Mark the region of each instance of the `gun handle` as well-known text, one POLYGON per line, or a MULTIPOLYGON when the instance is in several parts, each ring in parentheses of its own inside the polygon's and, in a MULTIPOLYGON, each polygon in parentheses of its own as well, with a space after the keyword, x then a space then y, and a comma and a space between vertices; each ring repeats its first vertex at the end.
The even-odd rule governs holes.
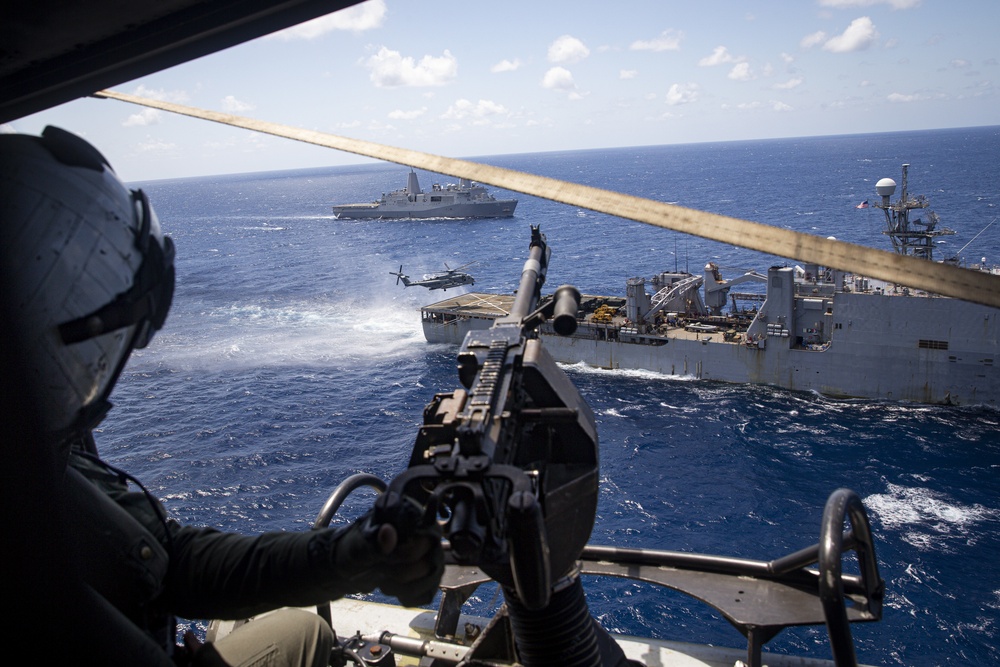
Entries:
POLYGON ((517 595, 526 608, 533 610, 540 610, 548 605, 551 593, 551 579, 549 549, 540 505, 531 493, 523 491, 513 493, 508 502, 508 539, 511 569, 517 595))

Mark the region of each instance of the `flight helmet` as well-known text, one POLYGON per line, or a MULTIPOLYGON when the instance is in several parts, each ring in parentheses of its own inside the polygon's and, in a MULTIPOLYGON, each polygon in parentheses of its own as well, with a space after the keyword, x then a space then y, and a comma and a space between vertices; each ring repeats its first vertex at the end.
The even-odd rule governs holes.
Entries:
POLYGON ((50 125, 39 137, 20 134, 0 134, 0 272, 10 325, 17 327, 26 352, 22 364, 46 433, 67 439, 90 432, 111 406, 107 399, 132 349, 145 347, 165 320, 174 289, 174 245, 164 234, 144 192, 127 188, 96 149, 80 137, 50 125))

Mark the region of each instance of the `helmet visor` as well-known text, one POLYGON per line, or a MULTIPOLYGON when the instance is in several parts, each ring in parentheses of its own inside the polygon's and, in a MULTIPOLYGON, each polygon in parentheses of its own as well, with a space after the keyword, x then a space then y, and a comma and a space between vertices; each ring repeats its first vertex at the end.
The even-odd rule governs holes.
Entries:
POLYGON ((71 344, 101 335, 124 327, 136 325, 133 348, 143 348, 149 343, 155 333, 163 326, 172 301, 175 279, 174 261, 175 249, 171 238, 162 234, 158 220, 150 205, 146 195, 141 189, 132 191, 135 218, 135 245, 143 258, 135 274, 130 288, 96 311, 60 325, 59 331, 64 343, 71 344))

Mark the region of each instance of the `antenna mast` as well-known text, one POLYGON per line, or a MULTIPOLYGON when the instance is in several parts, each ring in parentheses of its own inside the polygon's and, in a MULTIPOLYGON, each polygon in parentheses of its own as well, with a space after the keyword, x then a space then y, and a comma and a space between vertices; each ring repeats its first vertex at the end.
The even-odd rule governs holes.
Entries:
POLYGON ((932 211, 928 211, 925 221, 918 218, 910 222, 909 215, 910 210, 927 208, 929 204, 925 196, 921 195, 911 199, 908 195, 907 180, 909 164, 902 164, 901 198, 895 202, 891 202, 891 196, 895 192, 896 184, 891 178, 883 178, 876 183, 876 192, 882 199, 873 205, 884 211, 887 229, 883 233, 889 236, 897 254, 908 255, 933 260, 934 239, 941 236, 955 234, 954 230, 946 228, 937 229, 938 215, 932 211))

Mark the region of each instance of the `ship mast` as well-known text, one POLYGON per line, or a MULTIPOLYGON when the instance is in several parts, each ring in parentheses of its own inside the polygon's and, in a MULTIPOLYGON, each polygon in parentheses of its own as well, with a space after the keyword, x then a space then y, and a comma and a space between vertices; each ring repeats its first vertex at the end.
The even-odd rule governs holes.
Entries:
POLYGON ((902 177, 901 198, 895 202, 891 202, 891 197, 895 191, 896 183, 890 178, 883 178, 876 183, 876 192, 881 198, 881 202, 876 202, 874 206, 884 211, 887 229, 883 233, 889 236, 897 253, 933 260, 934 239, 940 236, 955 234, 954 230, 946 228, 937 229, 938 215, 932 211, 928 211, 926 221, 918 218, 910 222, 909 215, 910 210, 927 208, 929 204, 925 196, 919 195, 915 198, 909 198, 907 187, 907 175, 909 164, 902 164, 902 177))

